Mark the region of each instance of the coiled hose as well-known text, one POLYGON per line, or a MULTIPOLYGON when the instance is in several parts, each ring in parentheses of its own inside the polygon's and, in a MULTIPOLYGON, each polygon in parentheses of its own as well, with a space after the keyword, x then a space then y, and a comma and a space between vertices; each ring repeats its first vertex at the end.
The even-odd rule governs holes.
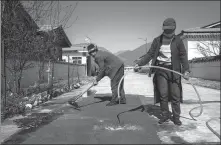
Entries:
MULTIPOLYGON (((200 106, 199 106, 192 108, 189 112, 190 117, 195 121, 198 121, 193 117, 200 117, 198 116, 202 115, 203 111, 203 107, 202 103, 201 98, 195 86, 188 80, 187 80, 192 86, 194 89, 196 93, 199 100, 199 102, 200 106), (192 114, 192 111, 198 108, 199 108, 200 108, 200 110, 199 114, 196 115, 192 114)), ((158 66, 140 66, 140 68, 153 68, 160 69, 172 72, 177 74, 183 77, 185 76, 179 72, 173 70, 158 66)), ((221 136, 209 126, 209 122, 213 120, 220 119, 220 117, 218 118, 212 118, 206 122, 206 126, 208 127, 210 131, 214 133, 220 140, 221 138, 221 136)), ((118 85, 118 93, 119 105, 120 103, 120 86, 122 82, 122 81, 126 75, 126 73, 120 80, 119 84, 118 85)))

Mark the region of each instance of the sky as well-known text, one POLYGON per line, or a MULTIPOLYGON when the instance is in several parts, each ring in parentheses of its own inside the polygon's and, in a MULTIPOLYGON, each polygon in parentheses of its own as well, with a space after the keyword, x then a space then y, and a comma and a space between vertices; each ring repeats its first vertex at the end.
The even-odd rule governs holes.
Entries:
MULTIPOLYGON (((79 1, 78 5, 68 22, 68 23, 72 24, 78 15, 77 21, 69 28, 66 28, 65 31, 68 37, 72 44, 85 43, 85 37, 87 36, 91 38, 92 42, 97 44, 99 46, 104 47, 110 51, 114 53, 124 50, 132 50, 137 48, 145 43, 145 41, 137 38, 147 38, 147 42, 152 42, 153 39, 158 36, 162 33, 162 23, 166 18, 171 17, 175 19, 177 24, 176 34, 180 33, 181 31, 185 29, 204 26, 212 23, 220 21, 220 1, 79 1)), ((62 7, 72 4, 74 5, 77 1, 59 1, 62 7)))

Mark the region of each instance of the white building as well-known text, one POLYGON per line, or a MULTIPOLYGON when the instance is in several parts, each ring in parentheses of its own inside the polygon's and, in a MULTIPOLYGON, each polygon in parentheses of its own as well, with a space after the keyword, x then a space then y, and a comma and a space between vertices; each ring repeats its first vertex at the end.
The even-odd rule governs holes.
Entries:
POLYGON ((62 48, 62 60, 66 62, 68 62, 68 55, 69 57, 69 62, 72 62, 76 64, 86 64, 87 62, 87 51, 86 46, 89 44, 84 43, 82 44, 75 44, 71 46, 73 47, 67 48, 62 48))
POLYGON ((190 60, 194 58, 204 57, 205 56, 201 53, 200 53, 199 49, 202 48, 205 50, 209 50, 206 52, 208 56, 214 56, 214 54, 212 52, 215 51, 218 55, 220 52, 220 21, 215 23, 214 23, 201 27, 187 29, 182 31, 179 35, 183 41, 188 53, 188 60, 190 60), (211 52, 209 52, 210 50, 211 52))

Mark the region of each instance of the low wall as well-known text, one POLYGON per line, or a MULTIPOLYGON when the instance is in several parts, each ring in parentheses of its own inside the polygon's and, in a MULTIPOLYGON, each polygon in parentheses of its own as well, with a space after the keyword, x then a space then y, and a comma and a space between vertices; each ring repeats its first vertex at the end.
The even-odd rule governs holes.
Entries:
MULTIPOLYGON (((31 85, 34 85, 35 82, 38 81, 38 75, 39 67, 38 62, 32 61, 33 67, 26 70, 24 70, 21 83, 21 87, 27 87, 31 85)), ((64 62, 57 62, 55 63, 54 64, 54 80, 63 79, 63 80, 67 80, 68 78, 68 63, 64 62)), ((77 77, 77 71, 79 74, 79 76, 86 76, 86 65, 77 65, 72 63, 72 65, 70 62, 69 66, 70 66, 69 72, 69 76, 72 77, 77 77)), ((48 62, 45 62, 44 69, 44 81, 47 82, 48 78, 48 73, 46 72, 48 69, 48 62)), ((6 67, 6 75, 7 81, 9 80, 13 80, 13 77, 8 69, 6 67)), ((10 62, 9 60, 6 64, 7 66, 11 66, 10 62)), ((52 64, 51 67, 52 69, 52 64)))
POLYGON ((191 75, 192 77, 205 79, 208 80, 220 81, 220 60, 216 60, 216 61, 203 62, 199 62, 195 63, 197 62, 190 63, 191 75))

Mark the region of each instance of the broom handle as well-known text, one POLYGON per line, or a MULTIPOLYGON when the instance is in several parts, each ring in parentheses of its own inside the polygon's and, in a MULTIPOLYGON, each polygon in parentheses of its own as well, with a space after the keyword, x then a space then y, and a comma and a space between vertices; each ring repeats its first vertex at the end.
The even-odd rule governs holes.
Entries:
POLYGON ((79 95, 74 101, 78 100, 79 98, 91 88, 94 86, 94 81, 91 86, 86 90, 79 95))

